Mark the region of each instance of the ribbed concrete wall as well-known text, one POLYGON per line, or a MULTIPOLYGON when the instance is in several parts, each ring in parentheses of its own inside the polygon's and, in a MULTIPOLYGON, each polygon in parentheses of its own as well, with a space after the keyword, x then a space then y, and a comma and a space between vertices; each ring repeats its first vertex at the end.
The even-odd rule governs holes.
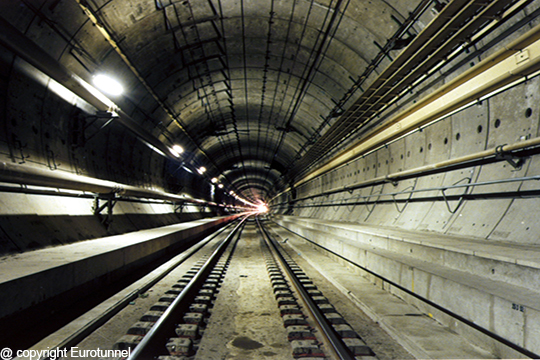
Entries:
MULTIPOLYGON (((279 204, 279 212, 291 216, 273 217, 277 222, 346 258, 502 337, 533 352, 540 353, 540 325, 540 272, 537 260, 540 255, 540 242, 537 235, 540 230, 540 202, 537 196, 495 196, 490 199, 459 199, 460 194, 480 195, 515 192, 538 189, 538 179, 523 179, 540 175, 539 156, 525 157, 523 167, 515 168, 507 161, 467 167, 449 171, 322 196, 317 194, 406 170, 413 169, 508 144, 518 143, 539 136, 540 105, 540 79, 536 77, 392 143, 386 147, 312 180, 296 188, 296 197, 287 192, 274 201, 279 204), (445 201, 444 196, 458 195, 453 200, 445 201), (288 204, 289 200, 308 198, 288 204), (451 188, 456 185, 473 185, 451 188)), ((477 339, 478 343, 504 358, 515 356, 477 334, 472 336, 469 329, 404 292, 390 286, 390 290, 421 308, 457 331, 477 339)))
POLYGON ((502 347, 465 324, 449 316, 435 307, 425 304, 422 299, 432 302, 518 345, 537 353, 540 349, 539 335, 540 331, 538 320, 540 316, 540 291, 536 285, 540 280, 540 249, 533 251, 517 246, 496 245, 458 236, 439 235, 409 230, 400 230, 347 223, 289 216, 274 216, 274 220, 279 224, 344 258, 367 271, 358 270, 360 274, 369 278, 387 290, 407 300, 455 331, 471 338, 473 342, 504 358, 520 357, 508 348, 502 347), (367 270, 379 275, 385 280, 369 274, 367 270), (420 299, 412 295, 419 295, 420 299))
MULTIPOLYGON (((401 191, 418 190, 540 175, 540 166, 536 157, 525 159, 525 163, 519 170, 504 161, 493 164, 468 168, 401 181, 397 184, 391 183, 317 198, 296 203, 294 215, 339 220, 409 229, 431 231, 444 234, 457 235, 522 244, 539 244, 535 235, 540 229, 540 224, 536 221, 539 203, 537 198, 458 201, 445 201, 414 203, 392 203, 392 199, 414 199, 429 196, 443 196, 442 190, 399 194, 401 191), (342 202, 355 200, 362 201, 390 200, 390 203, 349 206, 339 206, 342 202), (322 204, 335 203, 334 207, 313 207, 322 204), (382 195, 364 199, 365 195, 382 195)), ((539 79, 535 78, 527 82, 426 128, 392 144, 387 147, 309 182, 296 189, 298 199, 373 178, 434 163, 520 141, 538 136, 539 109, 539 79)), ((475 194, 536 189, 536 180, 511 182, 481 186, 472 186, 446 190, 444 195, 475 194)))

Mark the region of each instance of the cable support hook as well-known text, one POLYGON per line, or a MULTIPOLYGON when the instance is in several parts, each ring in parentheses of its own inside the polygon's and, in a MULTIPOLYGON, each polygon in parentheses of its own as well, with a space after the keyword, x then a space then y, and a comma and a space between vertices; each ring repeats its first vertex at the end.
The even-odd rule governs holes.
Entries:
POLYGON ((517 171, 521 170, 525 162, 525 158, 514 155, 512 152, 508 151, 504 151, 503 148, 508 144, 503 144, 505 145, 500 145, 496 147, 495 152, 495 158, 497 159, 506 161, 508 163, 517 171))
MULTIPOLYGON (((450 206, 449 201, 446 195, 445 191, 449 189, 445 188, 441 189, 441 191, 442 195, 447 207, 448 211, 452 214, 456 213, 457 211, 463 203, 464 201, 464 197, 468 192, 470 186, 466 186, 464 191, 459 197, 458 203, 456 207, 452 210, 450 206)), ((460 180, 453 184, 453 186, 454 186, 460 183, 464 180, 468 180, 468 185, 472 181, 472 177, 466 177, 461 180, 460 180)))

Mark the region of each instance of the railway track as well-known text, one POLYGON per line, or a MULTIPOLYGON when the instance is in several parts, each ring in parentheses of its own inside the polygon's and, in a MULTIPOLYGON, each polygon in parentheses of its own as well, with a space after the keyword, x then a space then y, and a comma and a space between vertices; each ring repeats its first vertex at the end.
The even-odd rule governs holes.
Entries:
POLYGON ((220 283, 226 271, 234 250, 235 243, 246 219, 244 218, 217 247, 210 256, 201 260, 194 266, 169 290, 160 299, 143 317, 128 330, 128 334, 120 339, 115 346, 121 349, 129 348, 132 352, 128 359, 154 359, 167 360, 169 356, 180 357, 186 357, 194 355, 197 349, 197 341, 204 332, 205 326, 210 308, 218 292, 220 283))
MULTIPOLYGON (((259 220, 246 218, 220 235, 206 240, 204 245, 192 250, 189 256, 178 268, 170 271, 158 282, 95 332, 76 344, 79 353, 64 358, 81 358, 84 351, 99 348, 110 351, 113 356, 99 358, 136 360, 143 359, 176 360, 238 359, 351 359, 374 360, 378 357, 331 301, 300 266, 290 256, 259 220)), ((95 358, 95 352, 86 354, 88 359, 95 358)))
POLYGON ((288 254, 282 250, 277 242, 257 220, 257 224, 265 245, 267 246, 266 261, 267 267, 274 291, 287 333, 288 339, 291 343, 293 357, 317 357, 339 359, 377 359, 374 353, 366 344, 322 293, 313 282, 288 254))
MULTIPOLYGON (((151 359, 168 360, 195 357, 209 320, 213 303, 218 300, 219 288, 234 253, 235 245, 244 226, 242 221, 221 243, 211 255, 198 262, 140 318, 116 344, 116 348, 122 350, 128 349, 132 352, 127 360, 151 359)), ((257 226, 260 236, 260 246, 265 258, 266 267, 287 338, 290 343, 292 358, 370 359, 376 359, 375 355, 323 294, 317 288, 305 273, 279 246, 257 219, 257 226)))
MULTIPOLYGON (((344 278, 334 277, 333 270, 342 271, 338 263, 321 266, 330 258, 310 253, 310 247, 297 239, 289 239, 286 231, 253 217, 244 219, 205 239, 182 254, 178 254, 162 273, 146 275, 154 278, 138 289, 138 297, 124 296, 114 311, 108 310, 95 320, 99 327, 77 331, 62 343, 62 349, 77 348, 77 353, 61 352, 63 358, 117 360, 156 359, 160 360, 287 359, 360 359, 364 360, 412 358, 408 345, 399 338, 392 338, 359 310, 358 304, 347 290, 355 289, 361 281, 355 277, 345 288, 340 283, 344 278)), ((394 299, 379 294, 380 304, 392 303, 390 316, 414 330, 433 322, 428 316, 394 299)), ((42 352, 40 356, 25 356, 26 359, 57 359, 59 352, 53 353, 42 352)), ((430 328, 435 335, 431 337, 429 346, 440 339, 440 328, 430 328)), ((473 349, 469 354, 480 354, 469 358, 481 358, 485 351, 473 349)), ((421 331, 417 334, 426 338, 431 335, 421 331)), ((459 353, 460 349, 448 353, 459 353)))

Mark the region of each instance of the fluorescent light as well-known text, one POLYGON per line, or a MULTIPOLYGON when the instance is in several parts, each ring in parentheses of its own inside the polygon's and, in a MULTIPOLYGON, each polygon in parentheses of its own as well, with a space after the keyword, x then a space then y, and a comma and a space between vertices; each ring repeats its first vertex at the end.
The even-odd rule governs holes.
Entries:
POLYGON ((179 157, 182 152, 183 154, 184 149, 179 145, 175 145, 171 148, 171 152, 175 157, 179 157))
POLYGON ((186 171, 190 173, 193 173, 190 169, 185 166, 182 166, 182 168, 186 171))
POLYGON ((110 95, 118 95, 122 94, 124 90, 121 84, 117 81, 105 75, 98 75, 93 78, 94 83, 98 88, 98 89, 110 95))

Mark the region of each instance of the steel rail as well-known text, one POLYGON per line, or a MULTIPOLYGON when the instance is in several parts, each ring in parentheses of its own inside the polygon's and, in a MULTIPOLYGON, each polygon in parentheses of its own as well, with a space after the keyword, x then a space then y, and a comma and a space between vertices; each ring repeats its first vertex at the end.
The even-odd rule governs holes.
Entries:
POLYGON ((309 295, 300 282, 293 271, 290 268, 275 242, 264 227, 260 223, 258 218, 256 218, 257 223, 260 232, 271 250, 271 252, 277 255, 277 258, 287 273, 298 293, 307 307, 313 318, 317 323, 321 331, 321 333, 326 339, 333 349, 328 349, 331 351, 341 360, 354 360, 355 357, 343 342, 309 295))
POLYGON ((198 272, 175 299, 142 340, 132 352, 127 360, 145 359, 145 360, 154 358, 158 349, 163 349, 163 353, 167 353, 165 345, 173 333, 178 320, 177 314, 188 309, 188 302, 195 294, 201 284, 212 270, 236 235, 243 227, 248 216, 245 216, 224 240, 212 254, 198 272))
MULTIPOLYGON (((100 316, 96 318, 72 334, 67 338, 62 340, 58 340, 57 345, 51 348, 66 349, 74 347, 93 332, 104 324, 128 305, 132 301, 144 293, 192 256, 232 225, 229 224, 210 235, 205 239, 189 248, 180 255, 173 259, 179 259, 170 265, 170 261, 166 263, 167 267, 149 281, 137 289, 132 291, 116 303, 100 316)), ((37 360, 56 360, 49 356, 37 360)), ((28 350, 34 349, 39 350, 39 343, 28 350)), ((157 269, 158 270, 162 269, 162 266, 157 269)), ((77 322, 75 319, 72 323, 77 322)))
POLYGON ((520 353, 529 358, 534 359, 540 359, 540 355, 536 354, 530 350, 526 349, 479 325, 426 298, 389 279, 371 270, 364 266, 360 265, 341 255, 331 250, 326 248, 302 235, 287 228, 270 219, 276 226, 278 226, 319 248, 335 256, 349 264, 366 272, 371 275, 417 299, 453 318, 489 337, 520 353))

